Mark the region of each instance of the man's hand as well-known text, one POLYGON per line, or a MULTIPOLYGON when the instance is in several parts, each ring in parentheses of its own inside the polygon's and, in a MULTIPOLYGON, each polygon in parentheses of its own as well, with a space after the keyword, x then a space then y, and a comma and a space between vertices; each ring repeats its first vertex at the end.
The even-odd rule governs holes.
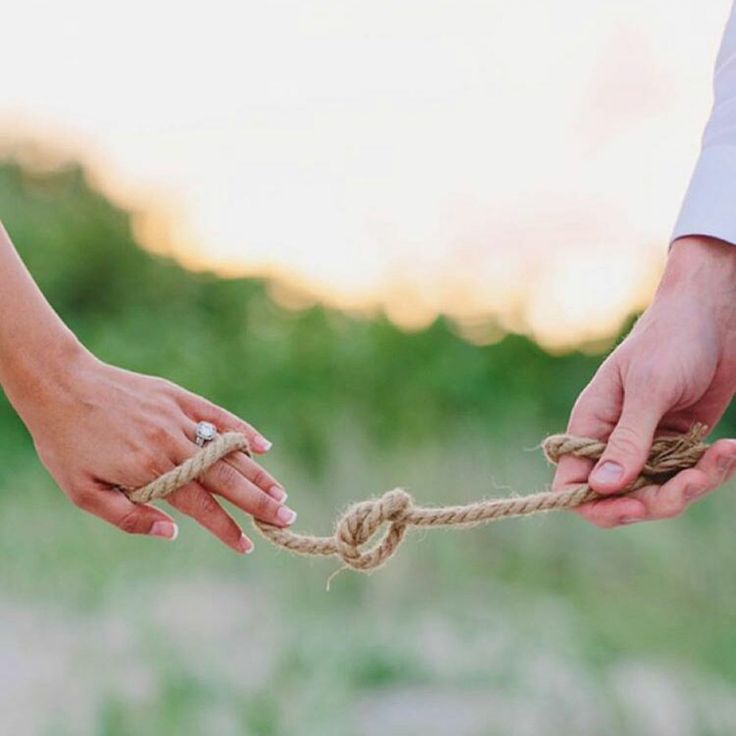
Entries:
MULTIPOLYGON (((714 428, 736 392, 736 246, 706 237, 681 238, 673 244, 665 273, 653 303, 621 345, 607 358, 575 404, 568 427, 570 433, 608 441, 604 456, 593 466, 592 461, 567 456, 560 460, 553 486, 557 491, 588 482, 599 494, 618 494, 640 474, 655 434, 686 432, 696 420, 714 428)), ((725 482, 736 468, 736 440, 719 440, 706 453, 696 467, 683 471, 662 486, 649 485, 628 495, 598 500, 581 506, 577 511, 596 525, 606 528, 637 521, 669 518, 679 515, 688 504, 725 482)))

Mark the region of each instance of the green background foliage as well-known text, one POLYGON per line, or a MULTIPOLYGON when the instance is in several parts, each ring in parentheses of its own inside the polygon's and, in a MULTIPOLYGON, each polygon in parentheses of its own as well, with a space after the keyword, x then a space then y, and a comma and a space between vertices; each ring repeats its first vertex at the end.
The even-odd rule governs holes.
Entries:
MULTIPOLYGON (((326 595, 323 584, 335 566, 288 557, 261 541, 253 557, 238 558, 185 520, 176 544, 126 537, 71 507, 40 466, 24 427, 3 398, 0 413, 0 680, 10 683, 0 701, 2 732, 53 734, 423 734, 726 734, 736 729, 736 635, 731 616, 736 600, 731 493, 726 489, 676 521, 604 533, 569 515, 511 521, 480 530, 412 536, 389 567, 371 578, 343 573, 326 595)), ((268 467, 285 482, 302 527, 326 533, 337 510, 352 501, 402 483, 426 503, 460 502, 486 495, 538 489, 551 473, 533 448, 544 434, 564 429, 570 408, 603 357, 579 352, 551 356, 524 336, 511 335, 485 348, 466 343, 443 318, 419 333, 404 333, 384 318, 360 319, 318 306, 291 312, 269 299, 267 283, 188 272, 174 261, 141 250, 132 235, 130 215, 95 191, 78 165, 51 171, 32 170, 10 160, 0 166, 0 198, 5 225, 50 302, 97 356, 126 368, 167 377, 249 419, 276 443, 268 467)), ((718 432, 732 435, 736 419, 730 412, 718 432)))

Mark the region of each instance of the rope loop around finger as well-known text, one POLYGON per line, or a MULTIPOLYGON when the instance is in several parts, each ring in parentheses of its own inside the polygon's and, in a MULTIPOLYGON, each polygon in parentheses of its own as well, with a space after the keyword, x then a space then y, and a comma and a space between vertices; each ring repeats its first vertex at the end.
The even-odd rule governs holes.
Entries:
POLYGON ((229 432, 218 436, 181 464, 141 488, 133 490, 122 489, 131 500, 136 503, 147 503, 153 500, 164 498, 177 489, 200 477, 206 470, 225 457, 236 451, 250 452, 250 444, 247 438, 242 434, 234 432, 229 432))

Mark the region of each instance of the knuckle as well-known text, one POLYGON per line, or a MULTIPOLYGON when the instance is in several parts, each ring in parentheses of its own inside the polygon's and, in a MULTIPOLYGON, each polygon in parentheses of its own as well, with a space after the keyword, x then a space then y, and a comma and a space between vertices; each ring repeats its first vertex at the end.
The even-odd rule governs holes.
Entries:
POLYGON ((608 516, 604 515, 597 515, 590 519, 594 525, 601 529, 606 530, 613 529, 618 526, 619 522, 617 518, 612 518, 608 516))
POLYGON ((702 471, 696 468, 692 468, 681 472, 680 476, 681 478, 682 498, 685 506, 689 506, 692 501, 696 500, 709 491, 715 490, 716 485, 709 476, 702 471))
POLYGON ((208 420, 218 425, 225 423, 226 417, 226 412, 220 407, 203 398, 202 400, 201 411, 208 416, 208 420))
POLYGON ((168 447, 171 437, 167 428, 160 424, 153 424, 148 427, 147 436, 151 444, 158 447, 168 447))
POLYGON ((631 367, 626 385, 629 389, 634 388, 646 393, 656 390, 662 381, 657 379, 657 369, 648 362, 636 362, 631 367))
POLYGON ((268 486, 272 484, 272 480, 266 471, 259 467, 257 467, 252 473, 250 478, 255 485, 265 489, 268 486))
POLYGON ((637 397, 644 399, 649 403, 654 401, 659 404, 668 402, 672 398, 675 388, 672 382, 662 380, 662 372, 661 367, 651 362, 644 362, 633 367, 627 382, 627 387, 635 392, 637 397))
POLYGON ((611 360, 612 356, 610 356, 599 368, 595 374, 579 394, 573 405, 573 415, 587 414, 592 412, 595 413, 601 403, 609 394, 612 376, 615 372, 611 366, 611 360))
POLYGON ((574 402, 570 415, 568 425, 568 431, 575 434, 575 427, 583 423, 593 412, 592 408, 593 404, 590 400, 590 393, 589 389, 584 389, 574 402))
POLYGON ((169 469, 168 465, 164 462, 162 456, 147 449, 142 449, 137 454, 135 459, 136 465, 144 471, 149 478, 157 477, 163 474, 169 469))
POLYGON ((174 397, 180 394, 181 390, 179 386, 168 379, 161 377, 156 378, 158 388, 165 394, 170 397, 174 397))
POLYGON ((85 510, 91 507, 93 503, 93 491, 85 488, 78 488, 70 490, 69 497, 75 507, 85 510))
POLYGON ((220 508, 219 505, 212 495, 208 492, 204 492, 197 497, 196 506, 196 511, 198 515, 207 516, 211 516, 216 515, 220 508))
POLYGON ((125 533, 132 534, 138 531, 138 522, 139 520, 136 508, 128 512, 117 521, 116 526, 125 533))
POLYGON ((573 510, 579 516, 596 527, 602 529, 612 529, 615 525, 615 519, 608 514, 602 513, 600 509, 596 508, 595 503, 592 504, 585 504, 573 510))
POLYGON ((636 430, 628 426, 621 426, 616 429, 609 439, 608 443, 608 448, 613 450, 621 455, 638 457, 643 454, 642 445, 642 439, 636 430))
POLYGON ((716 456, 716 464, 715 462, 716 471, 715 475, 719 485, 725 483, 733 473, 736 466, 736 458, 733 453, 732 440, 720 440, 713 445, 713 450, 716 456))
POLYGON ((596 376, 591 381, 579 394, 573 404, 572 413, 574 416, 584 412, 586 408, 597 393, 597 389, 596 376))
POLYGON ((183 411, 189 414, 193 413, 198 408, 196 395, 181 386, 172 383, 168 390, 168 394, 173 400, 176 406, 183 411))
POLYGON ((220 461, 212 468, 212 481, 217 488, 230 491, 237 487, 239 475, 238 471, 226 462, 220 461))
POLYGON ((255 497, 252 506, 252 511, 253 515, 259 518, 270 517, 274 516, 277 506, 268 495, 260 491, 255 497))
POLYGON ((565 472, 569 460, 566 456, 561 457, 551 483, 551 490, 557 492, 563 491, 571 485, 574 479, 569 472, 565 472), (563 467, 559 468, 561 464, 563 467))
POLYGON ((146 376, 147 388, 151 389, 151 392, 159 397, 168 397, 175 393, 178 388, 178 386, 168 379, 164 377, 156 375, 146 376))
POLYGON ((660 375, 659 377, 653 377, 651 382, 647 388, 647 395, 650 402, 653 401, 659 405, 663 405, 671 401, 672 395, 673 393, 672 388, 663 382, 660 375))
POLYGON ((659 499, 658 500, 655 508, 656 516, 661 519, 672 519, 678 517, 684 512, 686 505, 684 498, 680 497, 672 497, 659 499))

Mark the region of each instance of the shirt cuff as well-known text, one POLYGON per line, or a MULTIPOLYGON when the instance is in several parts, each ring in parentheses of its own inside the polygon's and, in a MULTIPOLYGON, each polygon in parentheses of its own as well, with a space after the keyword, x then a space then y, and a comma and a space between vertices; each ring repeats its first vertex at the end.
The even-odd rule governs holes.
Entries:
POLYGON ((710 236, 736 245, 736 146, 728 145, 719 145, 706 148, 702 150, 694 171, 670 242, 682 237, 694 235, 710 236))

